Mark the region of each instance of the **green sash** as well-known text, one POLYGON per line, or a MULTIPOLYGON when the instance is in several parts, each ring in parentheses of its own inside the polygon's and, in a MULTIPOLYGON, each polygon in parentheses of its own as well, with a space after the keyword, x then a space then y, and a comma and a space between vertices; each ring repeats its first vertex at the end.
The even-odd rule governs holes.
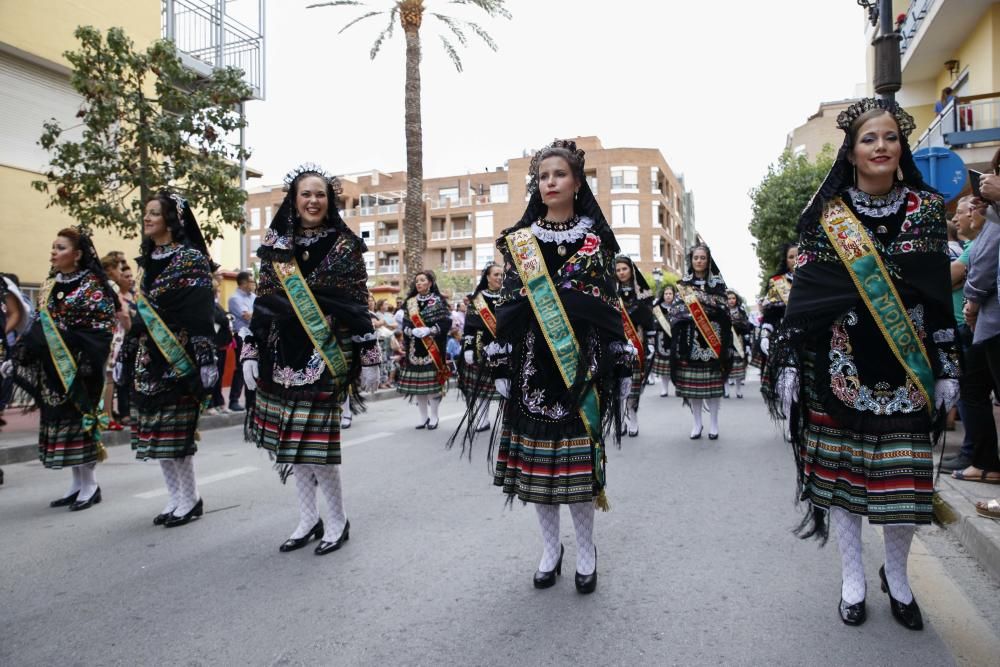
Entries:
POLYGON ((195 365, 183 347, 169 328, 163 321, 147 298, 140 292, 136 298, 136 305, 138 313, 143 321, 154 343, 167 362, 170 364, 179 379, 195 373, 195 365))
POLYGON ((300 323, 324 361, 336 385, 340 385, 348 375, 348 364, 327 320, 300 270, 294 257, 289 263, 271 262, 300 323))
POLYGON ((910 379, 926 397, 928 410, 933 411, 934 376, 926 350, 882 260, 863 225, 839 198, 828 203, 824 211, 823 228, 852 279, 861 297, 878 326, 890 348, 910 379))
POLYGON ((46 341, 50 356, 68 398, 82 414, 82 426, 86 432, 92 434, 98 448, 98 460, 106 459, 106 452, 101 443, 101 433, 109 424, 108 416, 103 412, 103 400, 104 388, 102 383, 101 399, 96 408, 92 407, 85 391, 80 387, 74 385, 78 368, 75 360, 58 329, 48 309, 48 300, 52 287, 51 280, 43 288, 39 301, 39 318, 46 341))
MULTIPOLYGON (((579 347, 570 322, 549 273, 537 241, 528 228, 512 232, 506 239, 516 268, 527 291, 528 299, 553 358, 567 387, 571 386, 578 370, 579 347)), ((603 509, 607 509, 607 501, 603 491, 605 481, 603 465, 607 461, 601 442, 601 430, 599 400, 595 389, 591 385, 584 394, 579 411, 581 418, 591 440, 594 454, 594 477, 601 492, 596 504, 603 509)))

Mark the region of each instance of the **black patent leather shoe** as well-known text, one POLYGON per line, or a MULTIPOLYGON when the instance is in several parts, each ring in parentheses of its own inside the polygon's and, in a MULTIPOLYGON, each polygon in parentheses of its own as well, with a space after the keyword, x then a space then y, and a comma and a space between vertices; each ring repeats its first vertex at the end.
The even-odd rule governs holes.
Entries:
POLYGON ((709 440, 716 440, 720 437, 718 433, 711 433, 711 431, 708 435, 709 440))
POLYGON ((84 501, 77 500, 69 507, 70 511, 78 511, 87 509, 94 505, 99 504, 102 499, 101 491, 100 487, 97 487, 96 491, 92 494, 90 498, 84 501))
POLYGON ((902 625, 908 629, 913 630, 923 630, 923 624, 922 615, 915 598, 908 604, 904 604, 893 598, 889 588, 883 565, 879 570, 879 574, 881 581, 881 590, 889 596, 892 616, 902 625))
POLYGON ((431 424, 429 420, 428 421, 425 428, 428 430, 436 430, 439 426, 439 421, 432 424, 431 424))
POLYGON ((73 505, 76 501, 79 494, 79 490, 69 495, 50 502, 50 507, 54 508, 73 505))
POLYGON ((158 526, 162 525, 172 516, 172 512, 165 512, 155 516, 153 520, 153 525, 158 526))
POLYGON ((345 525, 344 529, 338 539, 334 542, 322 541, 322 539, 313 552, 317 555, 324 555, 340 549, 349 538, 350 523, 348 519, 345 525))
POLYGON ((597 582, 597 549, 595 545, 595 567, 594 572, 588 575, 583 575, 577 572, 575 576, 575 582, 576 590, 581 594, 588 594, 592 593, 596 590, 597 582))
POLYGON ((858 603, 854 604, 847 604, 841 597, 838 608, 841 620, 845 625, 858 626, 864 623, 866 619, 866 604, 864 599, 858 603))
POLYGON ((563 545, 560 545, 560 555, 554 569, 549 571, 537 570, 532 581, 535 588, 542 589, 552 587, 556 582, 557 576, 561 576, 561 568, 564 551, 563 545))
POLYGON ((426 429, 428 426, 430 421, 428 417, 422 424, 421 424, 415 427, 415 429, 419 430, 426 429))
POLYGON ((304 547, 314 537, 320 541, 324 535, 324 525, 321 518, 306 535, 300 538, 290 538, 283 543, 279 548, 279 552, 289 552, 297 550, 304 547))
POLYGON ((703 429, 700 429, 697 433, 697 434, 690 435, 689 438, 693 440, 700 439, 702 435, 703 429))
POLYGON ((633 438, 638 436, 639 432, 637 428, 636 430, 632 431, 628 431, 628 436, 633 438))
POLYGON ((193 508, 188 512, 182 516, 178 516, 172 513, 165 521, 163 525, 167 528, 172 527, 176 527, 184 525, 197 518, 201 517, 203 514, 203 501, 199 497, 199 499, 193 508))

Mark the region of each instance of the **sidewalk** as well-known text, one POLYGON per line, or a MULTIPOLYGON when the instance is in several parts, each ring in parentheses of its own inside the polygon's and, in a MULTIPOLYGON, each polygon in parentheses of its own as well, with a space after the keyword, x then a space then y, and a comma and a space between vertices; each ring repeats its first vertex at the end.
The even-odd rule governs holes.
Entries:
MULTIPOLYGON (((974 502, 1000 497, 1000 485, 956 480, 948 472, 942 472, 936 481, 935 515, 938 521, 956 536, 961 543, 996 580, 1000 583, 1000 522, 977 514, 974 502)), ((957 422, 955 431, 947 432, 945 456, 957 453, 961 445, 964 434, 963 424, 957 422)), ((935 451, 935 464, 940 452, 935 451)))
MULTIPOLYGON (((38 460, 38 416, 37 412, 24 414, 18 409, 11 408, 6 411, 4 417, 8 423, 0 434, 0 465, 34 461, 38 460)), ((243 425, 245 412, 217 415, 202 415, 199 421, 199 431, 243 425)), ((130 429, 127 427, 121 431, 106 431, 102 433, 102 441, 108 448, 130 444, 130 429)), ((364 400, 377 402, 402 396, 394 389, 380 389, 373 393, 364 393, 364 400)))

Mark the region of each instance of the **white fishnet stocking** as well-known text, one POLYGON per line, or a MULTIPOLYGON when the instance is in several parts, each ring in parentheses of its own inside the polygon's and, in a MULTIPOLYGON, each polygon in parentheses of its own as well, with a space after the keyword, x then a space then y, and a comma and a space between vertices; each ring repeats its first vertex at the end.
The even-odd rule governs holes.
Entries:
POLYGON ((299 464, 293 464, 293 477, 295 481, 299 512, 299 522, 295 530, 289 538, 294 539, 300 539, 310 532, 319 519, 319 514, 316 501, 317 480, 312 471, 311 466, 299 464))
POLYGON ((885 525, 883 531, 885 546, 885 574, 893 598, 904 604, 909 604, 913 599, 907 575, 907 564, 911 543, 915 530, 915 525, 885 525))
POLYGON ((835 526, 842 563, 842 598, 848 604, 857 604, 866 598, 866 585, 862 557, 862 543, 861 539, 862 517, 851 513, 839 507, 831 507, 830 512, 831 523, 835 526))
POLYGON ((574 524, 577 543, 577 555, 576 570, 578 574, 588 575, 593 573, 596 568, 596 553, 593 538, 595 508, 592 501, 568 504, 574 524))
POLYGON ((543 552, 538 569, 545 572, 552 571, 556 566, 560 553, 560 505, 553 505, 535 504, 543 541, 543 552))

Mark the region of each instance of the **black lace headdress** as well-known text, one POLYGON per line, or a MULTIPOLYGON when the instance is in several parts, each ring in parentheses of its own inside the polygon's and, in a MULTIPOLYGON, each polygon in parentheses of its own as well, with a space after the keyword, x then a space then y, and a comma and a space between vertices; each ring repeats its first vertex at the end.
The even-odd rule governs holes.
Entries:
MULTIPOLYGON (((327 213, 327 225, 339 230, 349 230, 339 213, 337 197, 342 193, 342 187, 340 181, 315 163, 307 162, 288 172, 284 178, 285 196, 273 218, 257 252, 258 257, 264 261, 288 262, 294 257, 295 238, 301 226, 301 220, 295 205, 298 184, 305 176, 317 176, 325 181, 328 204, 327 213)), ((362 252, 367 251, 367 247, 363 247, 362 252)))
POLYGON ((477 295, 488 288, 488 276, 491 269, 500 265, 491 261, 486 266, 482 271, 480 278, 474 290, 469 296, 470 300, 477 295))
POLYGON ((615 264, 622 263, 627 263, 630 268, 632 276, 631 281, 631 286, 638 299, 644 299, 654 296, 643 274, 639 271, 634 262, 628 255, 620 254, 615 257, 615 264))
POLYGON ((709 262, 707 282, 714 284, 720 282, 724 284, 721 272, 708 245, 703 243, 698 243, 691 247, 686 254, 686 270, 685 275, 681 278, 682 282, 690 282, 694 280, 695 276, 693 266, 693 253, 698 249, 702 249, 706 252, 709 262))
MULTIPOLYGON (((160 191, 153 197, 160 202, 162 215, 172 236, 174 242, 198 251, 208 258, 214 271, 219 267, 211 259, 206 242, 187 200, 177 193, 165 189, 160 191)), ((143 265, 154 249, 156 245, 150 237, 144 237, 140 245, 141 251, 140 265, 143 265)))

